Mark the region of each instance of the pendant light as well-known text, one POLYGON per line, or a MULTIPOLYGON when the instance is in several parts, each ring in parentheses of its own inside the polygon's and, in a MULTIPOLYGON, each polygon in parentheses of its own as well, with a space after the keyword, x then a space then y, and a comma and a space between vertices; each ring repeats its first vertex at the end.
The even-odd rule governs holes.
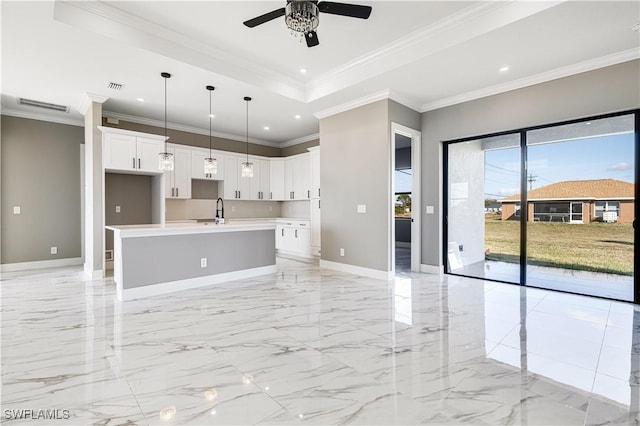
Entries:
POLYGON ((204 159, 204 170, 205 176, 212 177, 211 175, 217 175, 217 160, 212 155, 212 92, 215 88, 209 85, 205 87, 209 92, 209 157, 204 159))
POLYGON ((159 153, 159 171, 172 171, 174 168, 174 158, 173 154, 168 152, 167 145, 167 139, 168 141, 167 132, 167 81, 172 75, 166 72, 162 72, 161 75, 164 79, 164 120, 165 152, 159 153))
POLYGON ((248 128, 249 130, 248 108, 249 102, 253 99, 250 97, 243 97, 246 102, 246 130, 247 156, 247 161, 242 163, 241 172, 241 177, 246 177, 253 178, 253 163, 250 163, 248 158, 249 152, 249 145, 248 128))

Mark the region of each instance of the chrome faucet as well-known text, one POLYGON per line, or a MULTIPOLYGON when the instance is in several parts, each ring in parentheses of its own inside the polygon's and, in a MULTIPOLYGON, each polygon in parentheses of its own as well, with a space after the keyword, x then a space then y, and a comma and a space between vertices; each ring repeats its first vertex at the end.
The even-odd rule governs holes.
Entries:
POLYGON ((224 203, 223 199, 219 197, 216 202, 216 214, 215 218, 217 223, 219 218, 223 219, 224 221, 224 203), (220 203, 222 204, 221 209, 218 208, 219 204, 220 203), (221 217, 219 215, 219 213, 221 213, 221 217))

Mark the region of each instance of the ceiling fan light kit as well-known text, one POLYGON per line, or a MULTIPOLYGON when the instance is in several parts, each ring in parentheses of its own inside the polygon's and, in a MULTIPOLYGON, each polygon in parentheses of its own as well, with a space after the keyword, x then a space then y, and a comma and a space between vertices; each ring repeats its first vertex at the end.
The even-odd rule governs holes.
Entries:
POLYGON ((301 42, 303 35, 309 48, 319 45, 319 41, 315 30, 316 30, 319 24, 319 12, 362 19, 368 19, 373 9, 369 6, 323 1, 319 2, 316 0, 287 0, 286 8, 280 8, 244 22, 245 26, 252 28, 280 17, 285 16, 285 21, 286 25, 290 30, 292 35, 299 37, 301 42))

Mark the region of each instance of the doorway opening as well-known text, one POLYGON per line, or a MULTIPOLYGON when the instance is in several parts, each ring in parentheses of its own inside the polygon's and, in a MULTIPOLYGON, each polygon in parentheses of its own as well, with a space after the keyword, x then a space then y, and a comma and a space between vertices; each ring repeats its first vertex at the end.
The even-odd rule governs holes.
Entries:
POLYGON ((420 207, 420 145, 421 135, 418 131, 392 122, 391 141, 391 192, 392 196, 391 205, 391 214, 390 263, 393 272, 399 273, 420 272, 420 223, 419 219, 420 207))

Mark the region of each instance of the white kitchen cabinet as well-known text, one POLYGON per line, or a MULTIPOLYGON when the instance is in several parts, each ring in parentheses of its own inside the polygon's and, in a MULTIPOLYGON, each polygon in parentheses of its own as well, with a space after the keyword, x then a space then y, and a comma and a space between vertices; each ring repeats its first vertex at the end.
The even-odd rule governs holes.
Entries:
POLYGON ((213 180, 224 180, 224 155, 218 151, 212 151, 211 154, 217 161, 217 173, 204 173, 204 162, 205 158, 209 158, 210 153, 208 149, 196 148, 192 148, 191 157, 191 175, 192 179, 213 180))
POLYGON ((299 221, 282 219, 277 223, 276 234, 276 248, 280 253, 304 257, 311 257, 311 234, 309 221, 299 221))
POLYGON ((311 199, 320 198, 320 147, 316 146, 308 149, 310 153, 310 167, 311 185, 310 183, 311 191, 311 199))
POLYGON ((270 187, 271 199, 275 201, 282 201, 287 199, 285 195, 287 193, 285 187, 285 166, 286 160, 282 159, 270 159, 270 187))
POLYGON ((254 178, 246 177, 242 177, 241 172, 241 163, 246 161, 246 157, 234 155, 226 155, 224 163, 224 180, 223 187, 224 199, 249 200, 251 193, 251 185, 254 178))
POLYGON ((310 158, 308 153, 292 156, 285 159, 285 200, 302 200, 309 199, 311 194, 310 181, 310 158))
POLYGON ((321 200, 317 198, 310 200, 311 208, 310 217, 311 235, 311 239, 310 243, 312 254, 318 256, 320 255, 321 247, 321 200))
POLYGON ((270 175, 270 165, 269 160, 254 157, 250 157, 250 161, 254 164, 254 177, 250 181, 251 185, 250 194, 250 200, 271 200, 270 175))
POLYGON ((191 156, 192 152, 190 148, 171 144, 167 144, 167 152, 174 154, 174 170, 165 172, 165 198, 182 199, 191 199, 191 156))
POLYGON ((112 171, 120 171, 144 173, 160 173, 158 160, 160 152, 163 152, 164 148, 163 136, 149 135, 143 136, 139 133, 103 127, 99 127, 103 132, 103 165, 105 170, 112 171))

